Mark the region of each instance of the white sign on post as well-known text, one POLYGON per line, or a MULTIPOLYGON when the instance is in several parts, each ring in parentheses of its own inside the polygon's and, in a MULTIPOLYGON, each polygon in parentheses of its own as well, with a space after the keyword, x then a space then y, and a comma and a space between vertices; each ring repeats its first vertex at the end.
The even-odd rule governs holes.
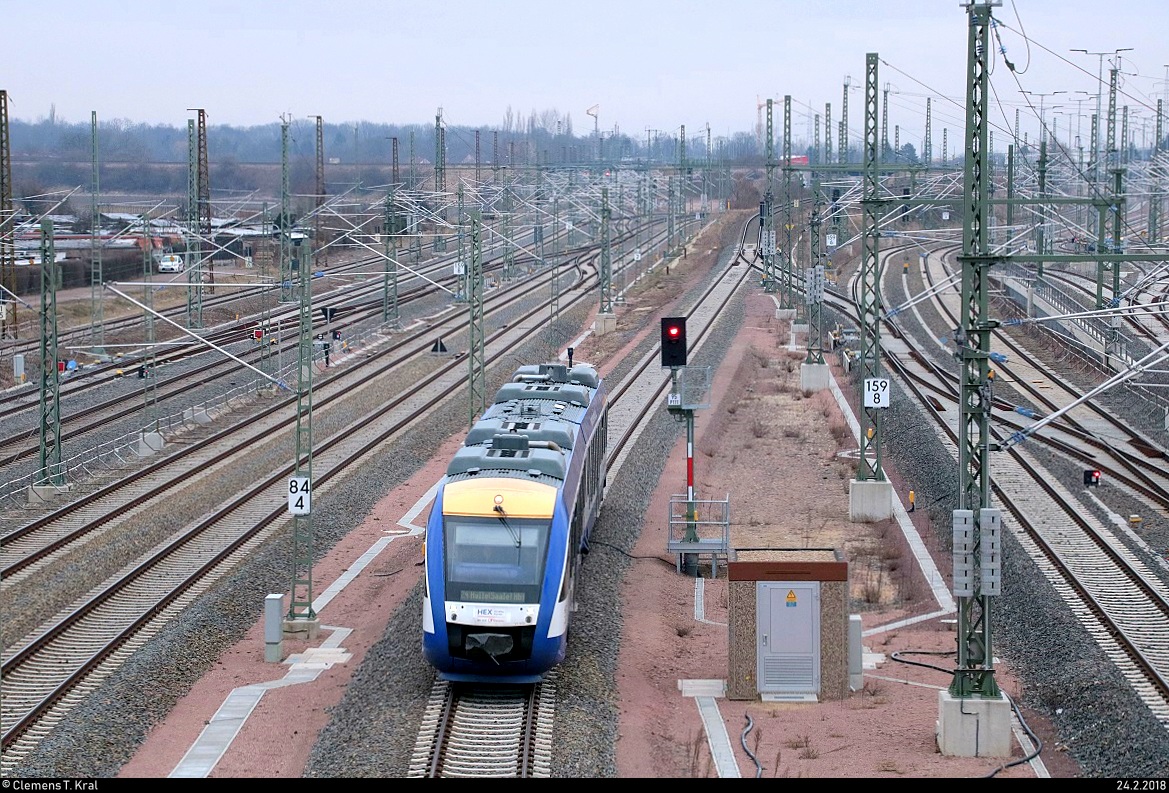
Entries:
POLYGON ((637 262, 641 260, 642 256, 641 253, 640 248, 636 248, 633 253, 633 261, 637 262))
POLYGON ((886 378, 866 378, 864 382, 864 395, 863 404, 865 408, 887 408, 889 404, 889 397, 890 381, 886 378))
POLYGON ((826 233, 826 245, 829 247, 835 247, 837 244, 837 235, 834 233, 826 233))
POLYGON ((311 491, 309 478, 295 476, 289 478, 288 489, 288 504, 289 512, 294 515, 309 515, 311 510, 311 491))
POLYGON ((574 229, 574 225, 572 221, 566 221, 565 226, 566 230, 570 231, 574 229))

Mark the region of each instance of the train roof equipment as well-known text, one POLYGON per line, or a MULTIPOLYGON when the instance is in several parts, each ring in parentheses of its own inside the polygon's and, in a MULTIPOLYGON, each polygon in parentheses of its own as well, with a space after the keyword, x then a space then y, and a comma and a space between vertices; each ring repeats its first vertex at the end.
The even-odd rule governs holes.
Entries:
POLYGON ((495 403, 524 400, 553 400, 583 407, 587 407, 590 401, 591 395, 589 390, 582 386, 559 383, 525 382, 512 382, 504 385, 496 394, 495 403))
POLYGON ((564 480, 567 468, 564 452, 558 448, 532 448, 527 446, 525 436, 515 434, 514 440, 518 445, 521 441, 525 448, 461 447, 448 465, 447 476, 453 478, 463 473, 469 476, 526 477, 537 478, 546 476, 559 480, 564 480))
POLYGON ((513 381, 524 382, 543 381, 583 385, 589 388, 596 389, 599 384, 599 377, 595 368, 588 364, 581 363, 570 368, 562 364, 543 364, 522 366, 518 368, 513 376, 513 381))
POLYGON ((570 368, 562 364, 539 364, 518 367, 511 380, 499 389, 491 406, 470 430, 464 442, 448 465, 447 476, 453 480, 487 476, 564 480, 567 470, 567 455, 575 446, 581 420, 600 382, 596 369, 588 364, 578 364, 570 368))
POLYGON ((574 424, 551 416, 542 416, 530 421, 499 417, 484 417, 473 426, 464 442, 464 446, 476 446, 491 443, 494 436, 509 433, 518 433, 532 441, 552 442, 562 449, 571 450, 574 445, 574 424))
POLYGON ((485 412, 483 418, 499 418, 509 420, 533 420, 543 417, 561 418, 573 424, 579 424, 583 419, 593 395, 601 382, 595 368, 587 364, 578 364, 570 368, 562 364, 538 364, 518 367, 511 381, 502 386, 495 396, 493 403, 485 412))

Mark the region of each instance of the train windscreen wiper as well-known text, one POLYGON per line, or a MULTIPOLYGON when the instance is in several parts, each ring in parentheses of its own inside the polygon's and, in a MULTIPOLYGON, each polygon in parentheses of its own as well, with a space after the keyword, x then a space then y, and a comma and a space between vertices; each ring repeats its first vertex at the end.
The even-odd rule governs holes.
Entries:
POLYGON ((496 504, 493 509, 498 515, 499 520, 507 530, 513 541, 516 548, 522 547, 522 537, 510 524, 507 520, 505 513, 501 505, 496 504))

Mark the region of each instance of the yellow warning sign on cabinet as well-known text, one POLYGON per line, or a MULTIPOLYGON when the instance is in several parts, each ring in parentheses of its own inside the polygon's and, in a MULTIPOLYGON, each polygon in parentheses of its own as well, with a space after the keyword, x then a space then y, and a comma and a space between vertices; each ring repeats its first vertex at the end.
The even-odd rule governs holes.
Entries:
POLYGON ((786 597, 785 607, 797 607, 797 598, 795 594, 794 590, 789 590, 789 591, 786 597))

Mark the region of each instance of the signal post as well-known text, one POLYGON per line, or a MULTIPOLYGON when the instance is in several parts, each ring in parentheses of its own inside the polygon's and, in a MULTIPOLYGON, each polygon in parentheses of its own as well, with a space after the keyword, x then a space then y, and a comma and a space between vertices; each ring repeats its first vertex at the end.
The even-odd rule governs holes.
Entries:
POLYGON ((671 496, 667 550, 677 555, 677 570, 697 577, 700 555, 711 555, 712 577, 717 577, 719 555, 727 558, 729 546, 729 498, 719 501, 697 499, 694 487, 694 411, 710 406, 699 402, 709 389, 710 367, 687 367, 686 317, 664 317, 661 321, 661 366, 671 370, 671 389, 667 397, 667 411, 677 419, 686 423, 687 443, 687 485, 685 495, 671 496))
MULTIPOLYGON (((697 543, 699 539, 694 521, 694 467, 693 458, 694 436, 694 411, 683 406, 682 396, 678 389, 679 370, 685 371, 687 360, 686 317, 664 317, 661 321, 661 362, 663 367, 669 367, 671 371, 671 390, 667 398, 667 409, 672 415, 685 421, 687 434, 687 469, 686 512, 687 522, 684 539, 684 543, 697 543)), ((695 553, 683 553, 680 559, 680 566, 692 575, 697 569, 699 556, 695 553)))

